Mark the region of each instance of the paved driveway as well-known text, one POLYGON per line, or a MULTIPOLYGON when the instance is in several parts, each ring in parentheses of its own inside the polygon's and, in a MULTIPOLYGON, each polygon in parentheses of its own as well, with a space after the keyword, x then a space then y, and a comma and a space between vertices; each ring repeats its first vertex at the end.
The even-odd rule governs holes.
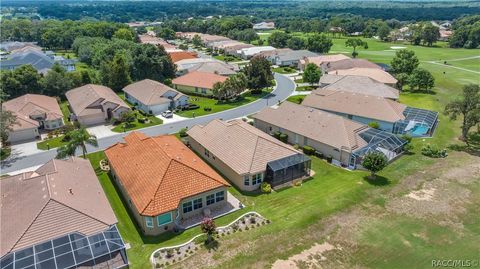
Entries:
MULTIPOLYGON (((176 133, 182 128, 189 128, 198 124, 206 124, 214 119, 230 120, 253 114, 268 106, 273 106, 288 98, 295 89, 295 83, 287 76, 275 73, 276 88, 268 95, 260 99, 242 106, 212 114, 198 117, 145 128, 138 130, 149 136, 176 133)), ((1 167, 1 174, 43 164, 56 156, 56 149, 50 150, 24 156, 13 156, 2 162, 1 167)), ((102 150, 118 142, 121 142, 126 134, 122 133, 97 139, 99 147, 95 148, 87 145, 87 152, 94 152, 102 150)), ((80 151, 77 151, 77 155, 80 155, 80 151)))
POLYGON ((97 125, 99 126, 88 127, 87 130, 90 134, 95 135, 97 138, 98 139, 110 136, 117 135, 118 133, 111 131, 111 128, 114 126, 108 125, 97 125))

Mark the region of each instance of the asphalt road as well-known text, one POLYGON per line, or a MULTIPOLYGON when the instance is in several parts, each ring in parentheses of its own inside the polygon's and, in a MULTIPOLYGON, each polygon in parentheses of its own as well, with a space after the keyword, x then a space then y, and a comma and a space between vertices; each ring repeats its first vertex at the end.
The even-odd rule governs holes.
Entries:
MULTIPOLYGON (((268 106, 272 106, 288 98, 295 89, 295 83, 286 76, 281 74, 275 73, 276 87, 270 94, 260 99, 245 105, 235 108, 212 114, 198 117, 176 122, 149 127, 138 130, 150 136, 175 133, 185 127, 190 128, 195 125, 199 124, 203 125, 214 119, 230 120, 253 114, 268 106)), ((1 163, 1 174, 4 174, 23 169, 44 164, 56 156, 56 148, 50 150, 26 156, 11 156, 6 160, 1 163)), ((88 152, 94 152, 102 150, 120 141, 129 132, 98 139, 98 147, 87 146, 88 152)), ((81 151, 77 151, 77 154, 80 155, 81 151)))

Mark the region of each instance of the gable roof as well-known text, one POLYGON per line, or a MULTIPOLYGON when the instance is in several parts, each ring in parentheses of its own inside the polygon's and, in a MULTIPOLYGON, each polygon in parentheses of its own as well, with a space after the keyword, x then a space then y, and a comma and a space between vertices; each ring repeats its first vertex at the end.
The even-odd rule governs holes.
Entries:
POLYGON ((105 229, 118 222, 99 183, 94 171, 89 161, 78 158, 73 158, 68 160, 59 160, 53 159, 34 171, 4 178, 0 182, 1 189, 0 232, 1 241, 0 246, 0 256, 12 251, 63 235, 74 232, 78 232, 88 236, 105 229))
POLYGON ((363 76, 369 77, 379 82, 387 84, 393 84, 397 83, 397 80, 391 75, 387 72, 381 69, 375 68, 350 68, 352 69, 347 69, 331 71, 328 73, 331 74, 340 75, 347 76, 345 75, 363 76))
POLYGON ((46 119, 49 120, 61 119, 63 115, 61 110, 56 99, 48 96, 35 94, 25 94, 25 95, 18 97, 3 103, 2 105, 3 109, 10 111, 16 114, 17 118, 17 123, 12 126, 13 130, 18 130, 32 128, 39 126, 38 122, 30 118, 30 116, 42 114, 45 114, 46 119))
POLYGON ((188 69, 189 72, 197 71, 199 72, 212 73, 220 75, 225 76, 236 74, 235 70, 235 66, 222 62, 204 62, 196 65, 188 69))
POLYGON ((146 105, 154 105, 166 103, 169 103, 171 100, 166 97, 164 97, 167 92, 174 92, 174 99, 177 99, 185 95, 173 89, 166 85, 156 81, 149 79, 145 79, 126 86, 123 90, 126 94, 127 93, 142 103, 146 105))
POLYGON ((301 153, 291 146, 284 143, 240 120, 235 121, 225 122, 218 120, 214 120, 203 126, 197 125, 193 127, 187 132, 189 136, 211 152, 217 158, 221 160, 238 174, 254 174, 265 170, 268 162, 301 153))
POLYGON ((350 59, 349 57, 342 54, 334 54, 332 55, 320 55, 311 57, 307 57, 305 58, 305 62, 306 64, 311 63, 315 64, 318 66, 322 65, 323 63, 340 61, 341 60, 350 59))
POLYGON ((367 118, 388 122, 394 122, 405 119, 403 112, 407 106, 398 102, 380 97, 343 91, 319 90, 314 93, 307 96, 302 103, 303 105, 327 111, 336 112, 351 115, 355 115, 367 118))
POLYGON ((146 216, 156 216, 176 209, 182 199, 220 187, 229 185, 224 179, 174 136, 168 135, 153 137, 148 137, 138 132, 133 132, 124 137, 125 143, 118 143, 106 149, 105 153, 113 170, 124 187, 129 197, 139 213, 146 216))
POLYGON ((366 68, 381 69, 381 67, 376 64, 364 59, 355 59, 347 58, 349 59, 345 59, 336 61, 325 62, 322 66, 325 70, 327 72, 331 72, 331 71, 348 69, 355 68, 366 68))
POLYGON ((214 84, 218 82, 224 82, 227 78, 227 77, 219 75, 212 73, 201 72, 197 71, 193 71, 172 80, 172 84, 188 86, 201 88, 212 89, 214 84))
POLYGON ((386 98, 393 99, 399 99, 399 91, 392 87, 372 79, 372 78, 360 76, 341 76, 339 80, 323 88, 324 90, 341 91, 364 94, 386 98))
POLYGON ((175 51, 167 53, 169 54, 171 58, 173 63, 175 63, 181 60, 188 59, 193 59, 197 58, 197 54, 193 52, 181 51, 175 51))
POLYGON ((54 60, 40 51, 32 50, 34 49, 29 49, 28 51, 11 54, 7 60, 1 61, 1 69, 6 69, 13 68, 17 67, 21 65, 26 65, 30 64, 38 71, 45 69, 49 69, 54 65, 54 60))
POLYGON ((92 104, 99 100, 103 103, 109 102, 119 105, 114 110, 118 109, 120 107, 129 108, 129 106, 111 89, 105 86, 93 84, 88 84, 83 86, 67 91, 65 95, 75 115, 80 116, 88 115, 98 113, 101 108, 97 107, 91 107, 92 104))
POLYGON ((283 103, 277 108, 272 108, 268 107, 253 115, 253 118, 263 121, 308 138, 336 148, 347 149, 349 152, 362 147, 368 144, 357 134, 369 128, 368 126, 361 124, 337 115, 319 110, 292 103, 287 101, 283 103))
POLYGON ((284 53, 279 53, 275 58, 280 60, 281 61, 298 61, 304 58, 305 57, 312 57, 318 55, 317 53, 312 52, 308 50, 291 50, 293 51, 282 52, 284 53))

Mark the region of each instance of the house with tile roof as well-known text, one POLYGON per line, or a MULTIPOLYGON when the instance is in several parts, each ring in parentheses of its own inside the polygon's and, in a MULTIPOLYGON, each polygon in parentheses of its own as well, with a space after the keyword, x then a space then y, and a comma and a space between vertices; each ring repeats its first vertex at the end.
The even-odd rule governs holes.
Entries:
POLYGON ((373 150, 381 152, 390 160, 394 159, 401 152, 405 142, 393 134, 379 130, 373 129, 364 124, 359 123, 338 115, 296 104, 289 102, 285 102, 276 108, 272 108, 268 107, 253 115, 255 127, 264 132, 270 134, 277 132, 287 135, 289 144, 295 144, 301 147, 308 146, 313 148, 325 157, 331 157, 333 163, 354 169, 360 164, 364 155, 368 152, 373 150))
POLYGON ((345 91, 335 91, 322 89, 315 91, 304 99, 302 105, 313 108, 322 110, 339 115, 363 124, 368 124, 372 122, 378 122, 380 131, 381 130, 398 134, 409 134, 413 136, 431 136, 438 122, 438 112, 431 111, 417 108, 409 107, 396 101, 377 96, 345 91))
POLYGON ((125 245, 116 227, 117 220, 92 167, 89 161, 81 158, 73 158, 65 160, 51 160, 35 170, 3 178, 0 182, 0 207, 0 254, 2 268, 123 268, 128 265, 125 245))
POLYGON ((83 86, 67 91, 65 95, 69 103, 69 107, 72 113, 69 118, 77 121, 81 124, 87 126, 105 123, 110 121, 113 119, 119 119, 122 113, 130 110, 130 108, 113 90, 105 86, 92 84, 88 84, 83 86))
POLYGON ((214 93, 212 91, 214 83, 220 82, 224 82, 227 78, 226 76, 222 76, 214 73, 201 72, 197 71, 193 71, 185 74, 172 80, 173 87, 178 90, 185 93, 192 93, 202 95, 210 96, 214 93))
POLYGON ((332 83, 318 90, 319 91, 323 90, 340 91, 371 95, 394 100, 399 100, 399 90, 387 85, 372 79, 370 77, 358 76, 339 76, 339 79, 332 83))
POLYGON ((282 53, 277 54, 274 58, 273 64, 280 66, 292 66, 297 67, 299 64, 300 60, 301 60, 307 57, 311 57, 318 56, 318 54, 310 51, 308 50, 291 50, 293 51, 289 51, 282 53))
POLYGON ((273 22, 266 22, 265 21, 258 23, 254 24, 252 28, 255 30, 270 30, 275 29, 275 23, 273 22))
POLYGON ((187 131, 189 144, 192 148, 208 162, 224 175, 234 184, 240 189, 246 191, 252 191, 257 190, 262 182, 268 182, 274 187, 310 176, 310 159, 302 153, 292 147, 257 129, 244 121, 238 120, 227 122, 218 120, 214 120, 203 126, 197 125, 187 131))
POLYGON ((124 137, 125 142, 115 144, 104 151, 109 163, 113 178, 132 211, 136 221, 145 235, 156 235, 169 231, 186 228, 181 224, 191 219, 197 219, 201 222, 201 217, 206 216, 215 217, 215 213, 227 208, 234 208, 238 205, 229 204, 228 183, 199 157, 173 135, 167 135, 152 137, 148 137, 144 134, 139 132, 132 132, 124 137))
POLYGON ((198 58, 197 54, 195 52, 181 51, 173 51, 175 52, 170 52, 168 53, 171 58, 173 63, 175 63, 182 60, 189 59, 194 59, 198 58))
POLYGON ((397 79, 387 72, 379 68, 370 68, 354 67, 356 68, 344 69, 340 69, 332 71, 328 71, 327 74, 331 75, 330 74, 342 76, 361 76, 368 77, 376 81, 383 83, 392 87, 396 87, 397 79))
POLYGON ((12 131, 9 132, 8 142, 14 142, 32 140, 39 136, 39 130, 51 130, 59 128, 64 125, 63 116, 62 112, 56 98, 43 95, 33 94, 27 94, 5 102, 2 105, 2 109, 9 111, 16 115, 18 121, 12 127, 12 131))
POLYGON ((180 106, 184 106, 188 104, 189 97, 166 85, 150 79, 143 79, 145 80, 138 81, 131 84, 122 89, 125 95, 125 99, 139 109, 146 113, 157 115, 167 110, 172 110, 180 106))
POLYGON ((320 67, 321 65, 325 63, 334 62, 351 58, 342 54, 333 54, 331 55, 321 55, 310 57, 306 57, 299 61, 298 69, 303 70, 306 66, 307 64, 312 63, 320 67))

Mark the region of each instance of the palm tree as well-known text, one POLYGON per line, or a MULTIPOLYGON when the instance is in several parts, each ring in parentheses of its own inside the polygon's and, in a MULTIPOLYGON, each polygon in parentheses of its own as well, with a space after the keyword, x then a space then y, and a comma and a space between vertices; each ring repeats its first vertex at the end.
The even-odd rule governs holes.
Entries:
POLYGON ((70 132, 66 135, 70 136, 70 141, 65 145, 59 148, 58 149, 56 158, 61 159, 65 158, 68 156, 74 156, 77 148, 80 147, 83 153, 83 157, 86 158, 87 151, 86 146, 88 144, 98 148, 98 142, 96 136, 90 135, 84 127, 80 127, 82 128, 70 132))

